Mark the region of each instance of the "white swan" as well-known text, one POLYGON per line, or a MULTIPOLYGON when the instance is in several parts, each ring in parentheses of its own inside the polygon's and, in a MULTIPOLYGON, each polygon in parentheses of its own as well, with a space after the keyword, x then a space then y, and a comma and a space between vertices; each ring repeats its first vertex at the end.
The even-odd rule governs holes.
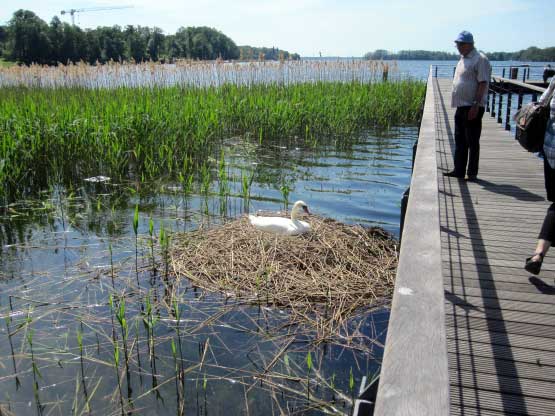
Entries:
POLYGON ((308 207, 303 201, 296 201, 291 212, 291 218, 275 217, 269 217, 249 215, 249 221, 255 228, 266 231, 284 235, 298 235, 306 233, 311 230, 310 224, 304 221, 299 220, 298 218, 302 211, 310 214, 308 207))

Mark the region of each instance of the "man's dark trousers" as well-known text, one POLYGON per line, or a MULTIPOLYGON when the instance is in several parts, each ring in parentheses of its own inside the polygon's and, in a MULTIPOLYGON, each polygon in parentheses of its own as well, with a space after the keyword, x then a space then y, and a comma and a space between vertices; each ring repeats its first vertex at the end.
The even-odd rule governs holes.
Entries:
POLYGON ((464 177, 466 171, 469 177, 473 176, 477 176, 478 172, 480 147, 479 143, 482 126, 482 120, 485 108, 480 106, 477 116, 472 120, 468 120, 468 113, 471 108, 470 106, 457 107, 455 115, 455 152, 454 159, 455 167, 454 171, 457 176, 464 177))

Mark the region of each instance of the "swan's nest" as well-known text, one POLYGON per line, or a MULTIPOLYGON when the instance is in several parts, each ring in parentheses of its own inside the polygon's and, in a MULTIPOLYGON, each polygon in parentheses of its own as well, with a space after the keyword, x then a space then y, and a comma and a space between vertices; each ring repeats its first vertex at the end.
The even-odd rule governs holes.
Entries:
POLYGON ((325 309, 326 321, 340 321, 361 307, 379 307, 389 302, 393 288, 397 259, 397 242, 381 228, 366 228, 344 224, 312 215, 308 219, 313 229, 310 233, 300 236, 281 236, 257 230, 249 224, 248 219, 244 217, 222 225, 174 235, 173 265, 178 277, 186 277, 196 286, 212 291, 218 291, 230 296, 251 301, 289 307, 306 314, 318 310, 325 309))

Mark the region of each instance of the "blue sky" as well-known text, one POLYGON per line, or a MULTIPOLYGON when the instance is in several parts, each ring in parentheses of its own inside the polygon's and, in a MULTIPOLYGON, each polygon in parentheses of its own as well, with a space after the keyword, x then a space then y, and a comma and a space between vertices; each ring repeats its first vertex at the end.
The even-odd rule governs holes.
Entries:
POLYGON ((79 13, 75 22, 84 28, 102 25, 136 25, 160 27, 166 33, 174 33, 180 26, 208 26, 216 28, 232 38, 238 45, 274 46, 306 56, 317 56, 320 51, 325 56, 359 56, 379 48, 394 51, 405 49, 419 49, 455 52, 452 41, 460 30, 466 29, 474 33, 477 47, 485 51, 514 51, 533 46, 544 47, 555 46, 553 0, 469 0, 456 2, 447 0, 282 0, 276 1, 256 0, 18 0, 0 0, 0 23, 9 20, 15 10, 22 8, 33 11, 48 23, 55 14, 69 22, 69 16, 60 16, 59 12, 64 9, 128 5, 134 5, 131 9, 79 13))

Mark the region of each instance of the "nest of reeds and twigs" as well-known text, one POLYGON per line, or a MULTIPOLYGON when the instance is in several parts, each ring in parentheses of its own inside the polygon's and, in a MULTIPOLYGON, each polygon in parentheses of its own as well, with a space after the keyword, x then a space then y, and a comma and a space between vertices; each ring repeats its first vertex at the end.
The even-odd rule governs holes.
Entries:
POLYGON ((282 236, 258 230, 251 226, 247 218, 243 217, 218 226, 202 227, 195 231, 183 233, 174 236, 172 259, 174 269, 178 277, 185 277, 198 287, 248 301, 287 307, 305 317, 319 315, 320 325, 328 326, 342 322, 362 307, 369 308, 380 307, 389 303, 393 289, 397 260, 397 243, 391 235, 379 228, 367 228, 357 225, 347 225, 334 220, 311 215, 309 219, 312 228, 312 232, 299 236, 282 236))

